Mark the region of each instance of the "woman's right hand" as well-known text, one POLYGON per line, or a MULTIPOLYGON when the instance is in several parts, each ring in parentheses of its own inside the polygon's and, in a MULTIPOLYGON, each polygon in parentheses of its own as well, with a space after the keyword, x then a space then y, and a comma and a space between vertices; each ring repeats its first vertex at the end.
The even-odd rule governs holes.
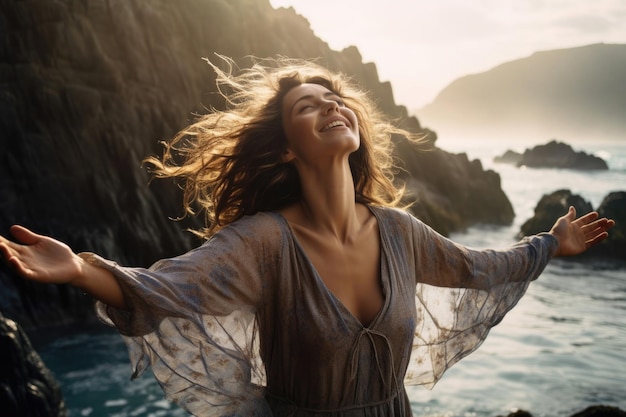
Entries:
POLYGON ((9 240, 0 235, 0 252, 12 268, 22 277, 39 282, 60 284, 64 283, 71 284, 81 275, 82 267, 82 260, 65 244, 52 238, 37 234, 22 226, 14 225, 9 230, 18 243, 9 240))
POLYGON ((14 270, 23 277, 38 282, 53 284, 70 284, 92 295, 103 302, 117 308, 126 309, 126 303, 120 286, 113 274, 104 268, 97 267, 86 262, 71 250, 69 246, 59 241, 49 237, 37 234, 21 226, 13 225, 10 230, 17 243, 0 236, 0 252, 14 270))

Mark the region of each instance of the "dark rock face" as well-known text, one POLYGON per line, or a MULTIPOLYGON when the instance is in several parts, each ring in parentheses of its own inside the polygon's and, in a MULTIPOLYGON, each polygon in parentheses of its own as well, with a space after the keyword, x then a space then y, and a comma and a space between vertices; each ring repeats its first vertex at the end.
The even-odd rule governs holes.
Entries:
POLYGON ((484 171, 479 160, 469 161, 466 154, 450 155, 436 148, 429 150, 417 150, 400 143, 397 149, 403 157, 404 165, 410 174, 399 177, 406 182, 411 192, 412 209, 427 223, 432 225, 440 232, 446 234, 463 229, 473 224, 484 223, 507 225, 513 221, 514 211, 510 202, 502 190, 499 175, 492 170, 484 171), (472 178, 471 182, 466 180, 472 178))
MULTIPOLYGON (((281 55, 297 58, 315 58, 328 67, 349 74, 375 97, 380 108, 390 117, 416 133, 425 132, 433 142, 437 137, 395 103, 390 83, 380 81, 374 63, 363 63, 360 53, 354 46, 337 53, 312 33, 307 20, 290 9, 273 9, 268 0, 207 0, 127 2, 92 0, 42 0, 32 7, 28 2, 0 0, 1 20, 0 77, 0 233, 6 235, 10 224, 18 223, 68 243, 75 251, 93 251, 125 265, 146 266, 160 258, 177 255, 200 243, 183 230, 200 225, 196 218, 177 223, 169 220, 182 215, 180 190, 172 182, 151 180, 140 164, 144 157, 162 152, 158 141, 168 139, 194 119, 194 114, 225 106, 215 93, 214 75, 202 58, 207 57, 217 63, 216 52, 233 58, 243 67, 250 64, 249 55, 261 57, 281 55)), ((421 199, 412 210, 444 234, 477 221, 509 221, 513 211, 499 186, 499 176, 462 157, 435 150, 436 158, 407 161, 409 191, 421 199), (488 207, 474 207, 481 197, 488 201, 488 207), (473 197, 466 189, 478 192, 473 197)), ((27 328, 94 318, 90 299, 72 288, 44 286, 21 280, 0 268, 0 304, 3 312, 27 328)), ((397 157, 407 160, 421 153, 416 147, 403 142, 398 148, 397 157)))
POLYGON ((61 417, 66 416, 66 410, 59 386, 48 369, 44 365, 39 356, 33 349, 26 335, 16 323, 0 314, 0 352, 2 352, 2 365, 0 369, 0 414, 9 417, 27 416, 32 417, 61 417))
MULTIPOLYGON (((626 411, 622 410, 619 408, 610 406, 602 405, 594 405, 586 408, 576 413, 571 415, 570 417, 626 417, 626 411)), ((530 412, 523 410, 518 410, 507 415, 507 417, 534 417, 530 412)))
POLYGON ((619 408, 610 406, 602 405, 594 405, 596 406, 591 406, 583 410, 572 415, 571 417, 626 417, 626 411, 622 410, 619 408))
POLYGON ((602 243, 600 248, 594 250, 594 252, 626 261, 626 191, 620 191, 618 192, 613 192, 606 196, 600 205, 597 210, 601 217, 613 218, 617 223, 609 233, 609 237, 602 243))
POLYGON ((569 145, 554 140, 545 145, 540 145, 525 151, 521 158, 516 164, 518 166, 525 166, 535 168, 557 168, 581 170, 608 170, 608 166, 604 160, 598 157, 581 152, 577 152, 569 145))
POLYGON ((543 195, 535 208, 533 217, 525 222, 521 227, 518 237, 535 234, 542 232, 549 231, 557 218, 566 214, 570 206, 574 206, 578 214, 583 214, 593 210, 592 205, 581 197, 577 195, 572 194, 570 190, 559 190, 547 195, 543 195))
MULTIPOLYGON (((609 193, 597 209, 600 216, 614 219, 617 225, 610 230, 608 238, 582 255, 584 257, 597 257, 617 259, 622 261, 626 260, 626 191, 609 193)), ((575 206, 578 216, 593 210, 591 204, 578 195, 572 194, 570 190, 558 190, 541 198, 536 207, 534 216, 522 225, 518 237, 534 234, 549 230, 557 218, 565 214, 570 206, 575 206)))

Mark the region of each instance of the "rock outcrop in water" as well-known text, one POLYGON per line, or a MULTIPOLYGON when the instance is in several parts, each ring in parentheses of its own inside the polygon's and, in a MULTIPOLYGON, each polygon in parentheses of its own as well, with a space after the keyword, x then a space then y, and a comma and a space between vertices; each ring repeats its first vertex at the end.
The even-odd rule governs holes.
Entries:
MULTIPOLYGON (((620 409, 616 407, 605 405, 593 405, 571 415, 570 417, 626 417, 626 411, 620 409)), ((518 410, 508 414, 506 417, 533 417, 533 414, 527 411, 523 410, 518 410)), ((501 415, 496 417, 502 417, 501 415)))
POLYGON ((576 152, 570 145, 554 140, 544 145, 539 145, 527 150, 522 154, 517 153, 509 150, 501 156, 494 158, 494 162, 501 163, 510 163, 519 167, 524 166, 532 168, 554 168, 580 170, 588 171, 593 170, 608 170, 608 165, 602 158, 580 151, 576 152))
MULTIPOLYGON (((273 9, 268 0, 189 0, 182 2, 159 0, 144 2, 88 0, 43 0, 36 3, 0 0, 2 13, 0 67, 0 233, 7 234, 10 224, 18 223, 66 242, 76 251, 94 251, 125 265, 147 266, 158 258, 179 254, 200 243, 183 230, 198 224, 196 218, 180 223, 169 221, 182 215, 180 192, 173 182, 151 181, 140 163, 145 156, 161 153, 158 141, 168 139, 208 107, 222 108, 223 104, 215 93, 214 76, 202 58, 216 59, 215 52, 234 58, 242 67, 251 64, 248 55, 311 58, 350 75, 372 93, 381 109, 408 129, 427 134, 432 143, 437 137, 394 102, 391 84, 379 80, 375 64, 364 62, 355 46, 336 52, 314 35, 307 21, 290 9, 273 9)), ((436 149, 433 159, 412 160, 421 151, 403 142, 398 146, 397 157, 405 161, 408 171, 403 178, 418 202, 412 210, 444 234, 479 221, 511 222, 514 213, 499 185, 498 174, 483 171, 478 163, 436 149), (478 200, 493 202, 472 211, 478 200)), ((17 279, 5 269, 0 269, 0 307, 4 313, 28 328, 93 317, 89 298, 71 288, 45 286, 17 279)))
POLYGON ((503 155, 494 157, 494 159, 493 159, 495 163, 499 163, 515 165, 517 166, 518 164, 522 159, 522 154, 511 150, 507 150, 503 155))
POLYGON ((576 413, 571 415, 571 417, 626 417, 626 411, 616 407, 605 405, 593 405, 595 406, 590 406, 576 413))
POLYGON ((550 230, 556 219, 568 212, 568 208, 573 205, 579 215, 593 210, 591 203, 583 199, 580 195, 573 194, 570 190, 564 189, 543 196, 537 204, 534 211, 534 216, 522 224, 518 237, 534 234, 550 230))
MULTIPOLYGON (((535 208, 534 215, 523 224, 517 237, 534 234, 549 230, 557 218, 565 214, 570 206, 575 206, 578 216, 593 210, 592 205, 582 197, 573 193, 569 190, 559 190, 542 197, 535 208)), ((600 216, 614 219, 617 225, 610 230, 608 238, 585 253, 582 257, 594 257, 613 258, 622 261, 626 260, 626 192, 622 191, 608 194, 597 209, 600 216)))
POLYGON ((617 225, 609 232, 609 237, 593 252, 625 261, 626 261, 626 191, 619 191, 611 193, 604 198, 597 210, 600 216, 614 219, 617 225))
POLYGON ((0 314, 0 352, 2 352, 2 366, 0 366, 0 415, 8 417, 19 417, 23 416, 36 417, 66 417, 66 411, 60 388, 58 384, 32 347, 28 338, 18 324, 0 314))

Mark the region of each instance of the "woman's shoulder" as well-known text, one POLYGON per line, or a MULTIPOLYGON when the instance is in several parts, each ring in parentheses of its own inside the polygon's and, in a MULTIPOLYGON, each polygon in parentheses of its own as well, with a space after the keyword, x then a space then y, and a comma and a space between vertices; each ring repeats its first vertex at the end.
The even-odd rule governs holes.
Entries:
POLYGON ((244 216, 220 229, 212 238, 223 236, 235 236, 246 241, 250 241, 268 243, 282 242, 285 231, 284 221, 278 213, 272 212, 258 212, 254 214, 244 216))
POLYGON ((372 211, 380 221, 390 222, 396 224, 409 225, 417 220, 410 212, 405 209, 395 207, 369 206, 372 211))
POLYGON ((254 214, 246 215, 230 224, 229 227, 240 229, 249 229, 257 231, 262 230, 283 230, 283 218, 279 213, 272 211, 261 211, 254 214))
POLYGON ((391 207, 371 207, 372 211, 373 211, 382 227, 390 233, 401 234, 406 236, 415 235, 426 235, 433 232, 432 228, 416 217, 407 209, 391 207))

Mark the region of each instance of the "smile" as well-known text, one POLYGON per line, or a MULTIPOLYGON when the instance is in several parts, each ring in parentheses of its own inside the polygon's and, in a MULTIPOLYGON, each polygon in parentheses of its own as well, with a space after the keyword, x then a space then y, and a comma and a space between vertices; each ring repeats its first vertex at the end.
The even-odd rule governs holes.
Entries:
POLYGON ((335 127, 341 126, 346 127, 346 123, 340 120, 337 120, 333 121, 324 126, 321 130, 321 132, 324 132, 329 130, 335 127))

